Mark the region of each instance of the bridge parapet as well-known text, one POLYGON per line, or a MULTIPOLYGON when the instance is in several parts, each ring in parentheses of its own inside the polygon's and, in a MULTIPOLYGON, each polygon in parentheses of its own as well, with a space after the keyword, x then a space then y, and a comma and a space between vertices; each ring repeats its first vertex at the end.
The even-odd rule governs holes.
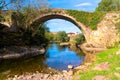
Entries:
POLYGON ((47 14, 50 13, 61 14, 59 13, 64 14, 66 13, 66 10, 57 8, 52 8, 54 9, 48 9, 40 10, 41 15, 47 14))

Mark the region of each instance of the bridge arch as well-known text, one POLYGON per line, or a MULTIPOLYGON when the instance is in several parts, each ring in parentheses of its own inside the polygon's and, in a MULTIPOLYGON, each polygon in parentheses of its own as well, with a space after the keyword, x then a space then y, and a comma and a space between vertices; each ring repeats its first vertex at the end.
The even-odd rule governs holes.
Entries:
POLYGON ((83 23, 79 22, 73 17, 67 14, 63 13, 48 13, 46 14, 37 16, 35 19, 34 18, 30 25, 31 27, 38 26, 40 24, 52 19, 61 19, 66 20, 72 23, 78 27, 82 32, 85 37, 86 40, 88 40, 89 36, 88 30, 89 30, 83 23))

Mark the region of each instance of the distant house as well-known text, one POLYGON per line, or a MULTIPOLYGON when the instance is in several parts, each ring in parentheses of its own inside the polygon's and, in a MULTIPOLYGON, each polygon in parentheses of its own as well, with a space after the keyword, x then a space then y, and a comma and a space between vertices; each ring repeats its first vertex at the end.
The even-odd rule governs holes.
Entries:
POLYGON ((68 37, 73 36, 75 36, 75 33, 71 32, 67 33, 68 35, 68 37))
POLYGON ((68 38, 69 37, 77 35, 73 32, 66 33, 68 34, 68 38))

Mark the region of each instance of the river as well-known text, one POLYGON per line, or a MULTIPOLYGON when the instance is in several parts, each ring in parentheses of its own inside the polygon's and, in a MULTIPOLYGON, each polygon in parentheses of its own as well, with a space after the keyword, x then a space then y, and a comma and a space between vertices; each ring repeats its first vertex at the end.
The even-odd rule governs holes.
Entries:
POLYGON ((69 65, 73 65, 75 67, 81 64, 84 58, 84 55, 79 54, 81 53, 76 53, 76 52, 71 50, 68 46, 59 46, 59 44, 53 43, 54 44, 49 44, 47 48, 47 50, 45 54, 37 56, 33 58, 27 59, 12 60, 2 61, 2 63, 0 63, 0 79, 4 79, 4 77, 12 76, 17 75, 19 75, 27 73, 32 73, 38 71, 44 73, 48 73, 52 71, 51 68, 59 71, 66 70, 68 70, 67 66, 69 65))

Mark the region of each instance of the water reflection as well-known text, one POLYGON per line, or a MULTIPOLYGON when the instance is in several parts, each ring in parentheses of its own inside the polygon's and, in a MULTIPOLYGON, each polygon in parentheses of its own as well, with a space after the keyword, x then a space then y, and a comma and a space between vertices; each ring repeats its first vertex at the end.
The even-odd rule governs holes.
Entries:
POLYGON ((0 63, 0 73, 3 73, 7 71, 10 71, 10 73, 18 74, 22 74, 28 72, 42 71, 46 71, 47 65, 43 65, 45 60, 46 60, 46 56, 42 55, 43 56, 39 56, 32 58, 24 60, 20 59, 21 60, 11 60, 7 61, 9 60, 5 61, 2 61, 1 65, 0 63))
POLYGON ((72 51, 67 47, 69 46, 65 46, 63 47, 62 45, 62 47, 57 44, 50 44, 53 46, 51 47, 47 50, 46 54, 48 57, 46 61, 46 63, 49 67, 54 68, 58 70, 67 70, 67 66, 70 65, 72 65, 76 67, 77 66, 81 64, 84 58, 84 56, 77 55, 74 51, 72 51))
POLYGON ((82 62, 84 58, 84 55, 77 54, 73 51, 71 50, 66 46, 62 47, 57 44, 50 44, 47 49, 46 53, 42 55, 40 55, 36 57, 24 60, 22 59, 16 60, 12 60, 2 61, 0 64, 0 78, 8 75, 12 75, 11 76, 16 74, 18 75, 28 73, 32 73, 37 71, 47 73, 51 72, 51 69, 49 67, 59 70, 61 70, 66 69, 67 71, 67 65, 72 64, 70 65, 76 66, 80 65, 82 62))

